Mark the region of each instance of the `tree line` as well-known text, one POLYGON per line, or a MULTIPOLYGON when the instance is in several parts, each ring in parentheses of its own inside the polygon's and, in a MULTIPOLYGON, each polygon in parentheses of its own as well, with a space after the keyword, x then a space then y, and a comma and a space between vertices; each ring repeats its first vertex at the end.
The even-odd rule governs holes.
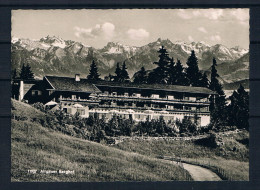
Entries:
MULTIPOLYGON (((232 101, 228 106, 227 99, 223 90, 223 88, 219 80, 219 76, 216 67, 218 66, 215 58, 212 59, 212 63, 210 75, 210 80, 208 80, 206 73, 199 70, 198 64, 198 60, 193 49, 187 60, 187 68, 184 68, 180 60, 174 61, 174 59, 169 57, 167 50, 163 46, 159 50, 159 60, 153 63, 157 65, 155 69, 148 71, 143 67, 138 71, 134 75, 133 83, 140 84, 161 84, 178 85, 200 87, 205 87, 210 89, 217 94, 215 94, 210 96, 210 106, 211 124, 210 128, 218 130, 228 125, 231 126, 235 126, 248 129, 249 125, 248 123, 249 113, 249 95, 241 84, 238 90, 233 92, 232 96, 228 98, 232 101)), ((118 62, 115 71, 115 75, 110 74, 103 79, 116 82, 124 82, 129 83, 130 81, 125 62, 123 62, 122 68, 118 62)), ((87 78, 94 80, 101 80, 99 76, 97 67, 95 62, 93 61, 90 68, 90 72, 87 78)))
MULTIPOLYGON (((174 61, 174 59, 169 57, 167 50, 163 46, 158 50, 159 56, 159 60, 153 63, 157 65, 155 69, 148 71, 143 67, 138 71, 134 75, 133 83, 142 84, 164 84, 177 85, 207 87, 209 86, 209 82, 207 78, 206 73, 202 73, 199 69, 198 64, 198 60, 196 56, 194 51, 191 51, 191 54, 188 59, 186 63, 188 67, 184 68, 180 60, 174 61)), ((121 68, 119 63, 117 63, 114 76, 110 74, 104 77, 104 80, 107 80, 117 82, 131 82, 127 70, 126 64, 124 61, 121 68)), ((100 77, 96 63, 93 61, 90 67, 89 75, 87 77, 88 79, 95 80, 101 80, 100 77)))
POLYGON ((12 75, 12 79, 16 79, 29 80, 33 80, 34 78, 34 74, 31 69, 30 65, 28 63, 27 65, 23 64, 21 68, 20 73, 18 74, 16 69, 13 70, 12 75))
MULTIPOLYGON (((167 50, 163 46, 159 50, 159 60, 153 63, 157 65, 155 69, 148 71, 143 67, 138 71, 134 75, 133 83, 138 84, 163 84, 178 85, 200 87, 205 87, 210 89, 217 94, 210 96, 210 102, 211 128, 218 130, 228 125, 231 126, 236 126, 240 128, 248 128, 249 126, 248 122, 249 114, 249 94, 245 90, 241 84, 239 89, 233 92, 233 94, 229 98, 231 102, 228 106, 226 97, 221 84, 218 79, 219 77, 216 67, 217 63, 215 58, 212 59, 212 64, 211 69, 210 80, 208 80, 206 73, 199 70, 197 58, 194 51, 192 51, 186 62, 188 68, 184 68, 180 60, 174 61, 174 59, 169 57, 167 50)), ((114 75, 105 76, 104 80, 127 83, 131 82, 130 79, 125 62, 124 61, 121 67, 119 62, 117 64, 114 75)), ((18 79, 29 80, 34 79, 34 75, 29 64, 23 64, 18 77, 16 69, 12 72, 12 79, 18 79)), ((87 75, 87 79, 92 80, 102 80, 98 71, 98 68, 94 60, 90 66, 89 74, 87 75)))

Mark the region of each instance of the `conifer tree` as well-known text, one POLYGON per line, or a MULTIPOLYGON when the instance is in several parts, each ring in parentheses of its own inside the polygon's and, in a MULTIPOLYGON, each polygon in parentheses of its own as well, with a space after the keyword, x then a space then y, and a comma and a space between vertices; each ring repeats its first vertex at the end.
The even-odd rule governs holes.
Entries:
POLYGON ((213 91, 217 92, 217 94, 222 95, 224 95, 224 90, 223 92, 222 86, 219 81, 219 79, 218 81, 219 76, 217 72, 216 66, 217 66, 216 60, 217 59, 213 58, 213 63, 211 67, 211 78, 209 88, 213 91))
POLYGON ((26 69, 24 64, 23 63, 20 74, 20 79, 26 79, 27 75, 26 77, 26 69))
POLYGON ((31 68, 28 63, 26 67, 27 78, 30 79, 34 79, 34 75, 32 71, 31 72, 31 68))
POLYGON ((210 98, 210 106, 211 122, 213 125, 213 127, 217 128, 224 127, 227 123, 227 122, 226 101, 224 92, 220 83, 218 79, 219 76, 217 72, 216 67, 217 66, 215 58, 213 58, 213 64, 211 68, 211 79, 209 87, 212 91, 216 92, 216 95, 211 95, 210 98))
POLYGON ((27 80, 34 79, 34 75, 32 71, 31 72, 31 68, 28 63, 26 66, 23 64, 21 70, 20 75, 20 79, 25 80, 27 80))
POLYGON ((162 84, 166 84, 168 79, 168 66, 170 62, 171 58, 170 60, 169 55, 166 49, 165 50, 163 45, 162 48, 160 48, 158 52, 159 54, 159 60, 160 61, 156 62, 153 63, 159 66, 156 68, 151 72, 150 73, 148 77, 148 82, 151 84, 155 83, 162 84))
POLYGON ((249 127, 249 96, 248 91, 247 93, 242 85, 241 84, 237 91, 234 91, 232 95, 233 96, 230 96, 231 103, 230 104, 228 107, 229 123, 229 125, 234 125, 238 128, 246 128, 248 131, 249 127))
POLYGON ((94 60, 93 59, 91 66, 90 67, 89 76, 88 74, 87 79, 92 80, 100 80, 99 76, 100 76, 98 72, 97 66, 94 60))
POLYGON ((176 73, 176 68, 175 63, 173 59, 174 58, 171 58, 170 63, 170 65, 168 67, 168 82, 166 83, 171 84, 176 84, 176 78, 177 80, 176 73))
POLYGON ((191 54, 187 61, 187 66, 188 66, 186 70, 186 75, 190 85, 195 86, 200 86, 200 80, 202 79, 202 75, 200 71, 199 70, 198 64, 198 60, 195 54, 195 51, 193 50, 192 49, 191 54))
POLYGON ((122 71, 121 69, 120 78, 120 82, 128 82, 129 80, 129 75, 127 71, 127 68, 125 62, 123 62, 122 71))
POLYGON ((120 65, 118 62, 117 65, 115 72, 116 76, 115 75, 114 80, 115 82, 119 82, 121 77, 121 70, 120 65))
POLYGON ((184 72, 184 69, 180 61, 181 60, 177 60, 176 67, 175 65, 176 73, 176 79, 175 84, 178 85, 184 85, 184 86, 188 85, 188 81, 184 72))
POLYGON ((135 77, 133 82, 137 84, 143 84, 147 83, 147 73, 144 67, 142 67, 139 71, 135 73, 135 77))
POLYGON ((199 85, 200 87, 204 87, 208 88, 209 86, 209 81, 205 72, 202 76, 202 77, 199 82, 200 84, 199 85))

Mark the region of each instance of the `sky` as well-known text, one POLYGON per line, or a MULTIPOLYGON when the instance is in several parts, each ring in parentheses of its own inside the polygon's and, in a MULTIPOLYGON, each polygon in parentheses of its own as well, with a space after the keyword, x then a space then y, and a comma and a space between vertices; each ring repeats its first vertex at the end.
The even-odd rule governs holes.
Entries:
POLYGON ((101 48, 111 41, 133 46, 141 46, 157 40, 159 38, 164 39, 168 39, 172 41, 197 42, 201 41, 210 45, 221 44, 230 47, 238 46, 249 49, 249 9, 104 9, 83 9, 81 10, 12 10, 12 37, 22 38, 37 39, 48 36, 55 36, 67 40, 78 41, 90 46, 97 48, 101 48))

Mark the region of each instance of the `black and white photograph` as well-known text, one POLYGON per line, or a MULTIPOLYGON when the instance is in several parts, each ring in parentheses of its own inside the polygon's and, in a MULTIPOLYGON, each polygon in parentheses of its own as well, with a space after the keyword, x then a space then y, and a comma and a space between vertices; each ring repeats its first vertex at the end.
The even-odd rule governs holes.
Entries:
POLYGON ((11 167, 11 182, 120 182, 211 181, 249 181, 249 19, 249 8, 216 8, 194 9, 76 9, 12 10, 11 15, 11 167))

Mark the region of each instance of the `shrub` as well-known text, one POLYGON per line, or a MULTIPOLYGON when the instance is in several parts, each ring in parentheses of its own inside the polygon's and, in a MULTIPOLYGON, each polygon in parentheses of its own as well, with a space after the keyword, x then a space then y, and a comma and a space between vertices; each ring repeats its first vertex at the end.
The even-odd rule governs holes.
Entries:
POLYGON ((32 105, 32 106, 37 109, 43 112, 47 111, 45 109, 45 108, 44 104, 40 102, 37 102, 32 105))

